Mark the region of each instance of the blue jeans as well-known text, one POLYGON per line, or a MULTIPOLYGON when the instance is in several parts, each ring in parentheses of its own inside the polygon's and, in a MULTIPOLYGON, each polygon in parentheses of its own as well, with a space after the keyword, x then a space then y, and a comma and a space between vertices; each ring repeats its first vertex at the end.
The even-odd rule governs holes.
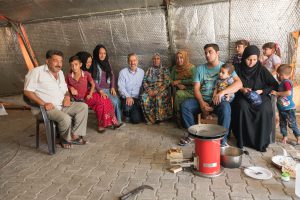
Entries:
POLYGON ((108 96, 111 101, 113 105, 115 110, 115 114, 118 120, 119 124, 122 123, 122 119, 121 104, 120 100, 118 96, 114 96, 110 93, 110 89, 102 89, 108 96))
MULTIPOLYGON (((190 126, 195 125, 195 122, 194 115, 201 113, 200 105, 199 105, 198 101, 194 98, 190 99, 188 99, 184 101, 181 105, 181 109, 183 121, 185 128, 189 128, 190 126)), ((218 124, 224 127, 228 131, 226 131, 223 139, 222 140, 222 145, 224 145, 227 141, 227 139, 229 131, 231 119, 231 108, 230 103, 226 101, 222 101, 218 106, 215 106, 213 111, 218 117, 218 124)))
POLYGON ((290 109, 292 110, 279 110, 280 126, 280 130, 281 134, 285 137, 288 135, 287 130, 287 125, 292 129, 293 133, 295 136, 296 137, 300 136, 300 133, 297 124, 295 113, 295 109, 290 109))

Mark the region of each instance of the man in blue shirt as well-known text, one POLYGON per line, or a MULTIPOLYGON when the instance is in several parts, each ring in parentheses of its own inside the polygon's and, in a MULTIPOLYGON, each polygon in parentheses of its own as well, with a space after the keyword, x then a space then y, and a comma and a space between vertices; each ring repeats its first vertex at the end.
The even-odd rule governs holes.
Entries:
POLYGON ((127 122, 131 121, 133 123, 137 123, 141 122, 143 118, 142 116, 142 112, 140 104, 139 95, 140 97, 140 91, 142 84, 144 76, 144 70, 138 67, 138 58, 136 54, 132 53, 128 55, 128 61, 129 67, 127 67, 121 70, 119 74, 118 83, 118 87, 121 97, 121 102, 124 114, 127 122))
MULTIPOLYGON (((221 102, 221 98, 226 94, 231 94, 236 92, 242 87, 242 83, 239 77, 238 77, 234 71, 232 75, 233 77, 234 83, 218 93, 214 97, 213 94, 214 90, 216 81, 218 77, 221 66, 225 63, 219 61, 219 48, 217 44, 206 44, 204 47, 205 57, 208 62, 197 67, 196 72, 194 79, 194 94, 195 98, 189 99, 183 102, 181 106, 184 125, 187 128, 195 124, 194 115, 202 112, 202 118, 208 116, 210 112, 215 112, 218 116, 218 124, 226 128, 227 131, 222 141, 222 146, 226 145, 228 133, 230 125, 231 119, 231 110, 230 103, 226 101, 221 102)), ((186 141, 191 141, 187 137, 186 141)), ((180 141, 184 143, 184 138, 180 141)))

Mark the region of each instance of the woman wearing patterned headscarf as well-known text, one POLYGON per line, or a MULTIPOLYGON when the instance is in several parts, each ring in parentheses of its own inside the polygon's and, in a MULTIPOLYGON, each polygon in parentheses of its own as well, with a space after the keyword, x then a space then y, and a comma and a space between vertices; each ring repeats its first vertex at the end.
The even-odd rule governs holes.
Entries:
POLYGON ((195 72, 196 69, 194 65, 189 62, 189 59, 187 51, 181 50, 179 50, 176 54, 176 65, 172 67, 171 74, 171 84, 173 87, 173 91, 174 107, 174 111, 177 117, 178 126, 179 125, 181 125, 180 109, 181 103, 185 100, 189 98, 193 98, 194 97, 193 88, 193 79, 195 72))
POLYGON ((162 66, 161 62, 161 58, 159 54, 155 53, 152 59, 153 65, 146 71, 143 82, 144 92, 141 97, 143 113, 147 124, 161 123, 163 121, 172 117, 172 110, 171 101, 170 97, 168 93, 168 89, 170 82, 170 73, 168 69, 162 66))
POLYGON ((237 74, 240 78, 244 86, 236 93, 236 97, 232 103, 232 129, 237 139, 239 149, 245 146, 250 147, 262 152, 265 152, 270 142, 270 136, 272 129, 272 118, 274 114, 272 108, 270 94, 271 90, 277 90, 278 84, 270 72, 264 67, 262 65, 258 59, 260 54, 259 49, 253 45, 249 45, 243 52, 241 64, 235 70, 237 74), (248 98, 251 91, 260 95, 262 102, 259 106, 253 104, 254 99, 248 98))
POLYGON ((91 70, 91 73, 94 80, 96 89, 102 97, 106 98, 108 97, 112 102, 114 106, 116 115, 119 123, 120 125, 122 122, 122 117, 120 101, 117 95, 115 88, 115 77, 111 66, 109 62, 109 57, 108 57, 106 48, 101 44, 98 44, 93 51, 93 58, 91 70))

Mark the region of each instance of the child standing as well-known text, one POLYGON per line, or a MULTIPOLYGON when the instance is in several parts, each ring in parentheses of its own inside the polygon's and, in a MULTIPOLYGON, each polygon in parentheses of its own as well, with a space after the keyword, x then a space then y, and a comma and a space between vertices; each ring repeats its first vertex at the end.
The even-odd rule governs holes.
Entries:
MULTIPOLYGON (((234 66, 230 63, 226 63, 222 65, 220 69, 218 78, 216 82, 215 89, 213 95, 214 96, 221 91, 228 87, 229 85, 233 84, 234 80, 233 79, 232 74, 234 71, 234 66)), ((222 97, 221 101, 226 101, 231 102, 233 99, 234 98, 234 94, 227 94, 222 97)))
POLYGON ((279 113, 280 125, 280 131, 283 136, 282 143, 286 143, 287 141, 287 124, 293 131, 293 133, 297 139, 297 144, 300 144, 300 132, 297 125, 295 113, 295 104, 293 101, 293 85, 291 80, 289 80, 291 75, 292 69, 292 67, 286 64, 283 64, 278 67, 277 72, 277 77, 280 82, 278 90, 278 92, 274 91, 270 93, 278 97, 277 101, 277 105, 279 113))
POLYGON ((276 76, 277 68, 280 66, 282 62, 280 56, 280 49, 277 43, 271 42, 267 42, 269 43, 266 43, 262 46, 263 50, 263 54, 268 58, 262 62, 262 65, 266 67, 274 76, 276 76))
POLYGON ((236 66, 241 63, 242 54, 243 54, 245 48, 251 44, 246 40, 242 39, 244 40, 239 40, 235 42, 236 52, 236 53, 232 58, 232 63, 235 67, 236 66))

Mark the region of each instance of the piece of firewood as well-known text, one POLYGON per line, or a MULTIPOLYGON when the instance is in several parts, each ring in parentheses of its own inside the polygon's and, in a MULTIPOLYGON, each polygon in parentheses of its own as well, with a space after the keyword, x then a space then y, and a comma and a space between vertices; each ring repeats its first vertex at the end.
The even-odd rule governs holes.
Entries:
POLYGON ((168 150, 167 153, 167 159, 178 159, 183 158, 183 153, 181 148, 172 148, 168 150))
POLYGON ((169 169, 169 170, 174 173, 177 173, 183 170, 181 166, 175 166, 169 169))

